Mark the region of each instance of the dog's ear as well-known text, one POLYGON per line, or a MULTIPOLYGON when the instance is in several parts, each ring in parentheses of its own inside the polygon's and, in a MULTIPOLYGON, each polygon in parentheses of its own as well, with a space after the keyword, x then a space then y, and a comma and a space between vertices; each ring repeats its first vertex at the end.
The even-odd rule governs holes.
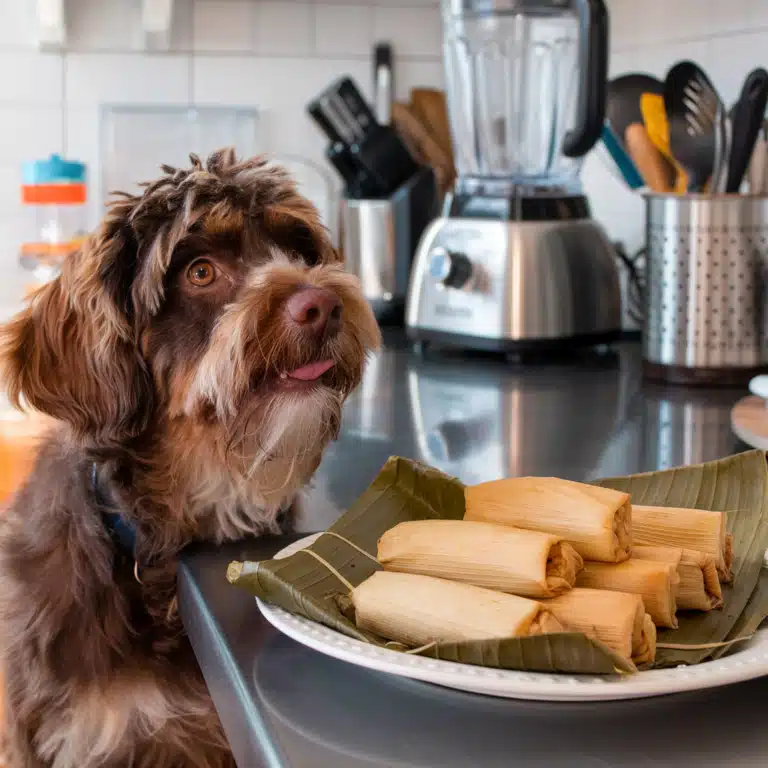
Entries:
POLYGON ((71 425, 77 435, 97 445, 107 445, 140 435, 151 419, 153 393, 152 380, 139 349, 131 297, 131 287, 137 259, 137 247, 126 220, 132 206, 126 202, 113 208, 99 230, 78 253, 68 259, 58 277, 37 291, 26 308, 2 330, 0 355, 5 383, 12 403, 18 407, 29 406, 71 425))

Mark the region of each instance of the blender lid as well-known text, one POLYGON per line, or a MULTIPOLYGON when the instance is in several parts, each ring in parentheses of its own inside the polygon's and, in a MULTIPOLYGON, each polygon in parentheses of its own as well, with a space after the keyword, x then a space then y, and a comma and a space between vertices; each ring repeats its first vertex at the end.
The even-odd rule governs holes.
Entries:
POLYGON ((509 13, 544 13, 556 11, 560 12, 574 7, 574 0, 442 0, 444 13, 457 16, 464 15, 476 15, 480 16, 509 13))

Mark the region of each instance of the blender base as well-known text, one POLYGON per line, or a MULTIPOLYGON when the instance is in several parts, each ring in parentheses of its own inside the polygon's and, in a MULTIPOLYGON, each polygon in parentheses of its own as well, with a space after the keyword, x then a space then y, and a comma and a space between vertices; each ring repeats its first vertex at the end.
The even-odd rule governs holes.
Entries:
POLYGON ((513 357, 523 356, 529 353, 563 353, 592 347, 609 346, 622 340, 623 336, 622 331, 613 331, 595 334, 558 338, 526 339, 520 340, 476 337, 465 334, 408 328, 407 337, 417 353, 421 354, 434 347, 443 347, 471 349, 483 352, 498 353, 513 357))
POLYGON ((621 335, 621 298, 615 249, 600 226, 590 218, 561 221, 511 221, 468 218, 444 218, 434 221, 421 239, 413 268, 406 312, 406 330, 410 339, 466 348, 511 353, 524 351, 599 345, 618 340, 621 335))

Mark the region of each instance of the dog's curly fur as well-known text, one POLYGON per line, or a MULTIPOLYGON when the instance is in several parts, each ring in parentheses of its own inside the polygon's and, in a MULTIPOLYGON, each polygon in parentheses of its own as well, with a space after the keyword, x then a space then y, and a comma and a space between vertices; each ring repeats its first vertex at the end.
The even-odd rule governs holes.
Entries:
POLYGON ((174 606, 177 553, 192 540, 219 542, 275 527, 276 514, 313 475, 327 442, 337 434, 343 400, 359 382, 367 353, 379 344, 378 327, 353 278, 344 272, 313 206, 300 195, 285 172, 261 158, 240 162, 226 149, 184 170, 168 169, 139 195, 123 195, 114 202, 97 232, 3 331, 2 363, 11 400, 54 417, 58 426, 45 440, 33 472, 4 517, 0 530, 0 615, 8 755, 11 768, 222 768, 235 765, 174 606), (306 285, 330 289, 341 299, 344 319, 337 335, 311 338, 286 316, 285 301, 306 285), (140 582, 134 576, 134 560, 119 553, 101 517, 100 498, 107 498, 136 529, 140 582), (285 387, 285 373, 322 358, 336 363, 313 387, 285 387), (202 281, 189 278, 202 258, 202 281))

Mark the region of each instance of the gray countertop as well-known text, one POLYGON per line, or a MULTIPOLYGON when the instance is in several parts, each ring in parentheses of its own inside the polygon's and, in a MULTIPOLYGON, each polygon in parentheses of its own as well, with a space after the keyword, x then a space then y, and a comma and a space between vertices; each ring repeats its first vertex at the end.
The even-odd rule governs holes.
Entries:
MULTIPOLYGON (((768 737, 761 705, 768 697, 768 679, 698 693, 629 702, 564 704, 507 701, 466 694, 365 670, 324 656, 291 641, 264 622, 252 598, 228 585, 223 574, 230 559, 266 559, 291 539, 286 537, 247 541, 220 548, 195 548, 185 556, 179 578, 181 613, 241 768, 265 766, 344 768, 355 766, 413 766, 442 768, 501 765, 582 768, 617 766, 624 768, 683 765, 699 768, 768 766, 768 737)), ((626 344, 615 354, 516 367, 475 357, 421 360, 395 345, 387 348, 373 363, 362 386, 348 404, 342 434, 326 455, 297 526, 299 533, 325 529, 366 487, 391 454, 420 458, 468 482, 522 474, 550 474, 577 479, 630 473, 713 459, 744 449, 730 431, 729 410, 742 392, 685 390, 644 385, 640 378, 638 347, 626 344)))

